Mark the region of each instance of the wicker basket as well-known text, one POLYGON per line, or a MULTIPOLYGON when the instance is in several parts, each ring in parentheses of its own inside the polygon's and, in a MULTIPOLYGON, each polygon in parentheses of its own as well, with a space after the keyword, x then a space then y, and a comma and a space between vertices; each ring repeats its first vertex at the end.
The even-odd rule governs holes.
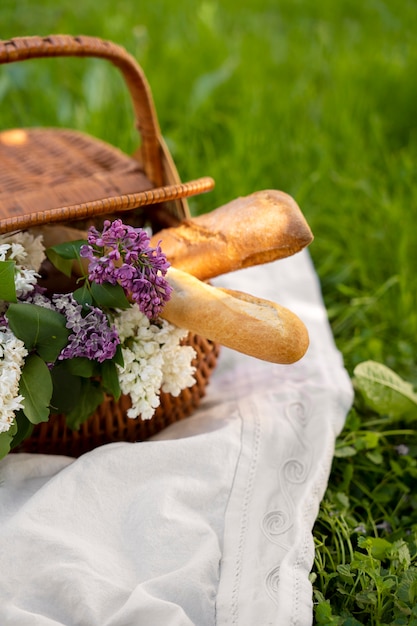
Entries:
MULTIPOLYGON (((122 216, 124 221, 138 226, 151 225, 155 233, 160 228, 176 225, 190 215, 186 198, 210 190, 214 184, 211 177, 185 183, 180 181, 175 165, 161 135, 150 89, 142 70, 131 55, 118 45, 97 38, 58 35, 45 37, 26 37, 0 42, 0 64, 36 58, 63 56, 96 57, 108 60, 120 70, 131 95, 140 141, 138 150, 132 157, 104 142, 74 130, 50 128, 13 129, 0 132, 0 234, 56 222, 71 222, 72 226, 84 228, 90 223, 99 224, 106 217, 122 216)), ((146 439, 170 424, 190 415, 199 404, 217 360, 219 346, 201 337, 190 335, 187 341, 196 351, 196 384, 175 397, 162 392, 160 406, 151 420, 130 419, 125 416, 130 403, 128 396, 116 402, 108 397, 92 417, 83 424, 79 431, 70 431, 61 415, 52 416, 49 422, 36 425, 31 436, 20 446, 19 450, 77 456, 99 445, 114 441, 138 441, 146 439)))

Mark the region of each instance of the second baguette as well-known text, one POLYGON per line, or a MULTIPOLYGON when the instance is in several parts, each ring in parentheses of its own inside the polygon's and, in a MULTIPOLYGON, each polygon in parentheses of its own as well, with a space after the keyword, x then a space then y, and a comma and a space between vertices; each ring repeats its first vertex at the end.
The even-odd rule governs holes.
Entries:
POLYGON ((177 326, 182 327, 237 351, 266 361, 283 364, 293 363, 303 357, 309 345, 308 333, 304 324, 293 312, 275 303, 240 292, 217 288, 201 281, 187 273, 172 267, 168 270, 167 278, 173 289, 172 295, 160 315, 177 326))
POLYGON ((152 245, 156 245, 160 240, 162 249, 173 266, 185 271, 202 280, 208 280, 217 276, 250 266, 266 263, 293 255, 311 243, 313 236, 308 224, 295 200, 286 193, 276 190, 262 190, 245 197, 240 197, 208 213, 186 219, 177 226, 160 231, 152 237, 152 245))

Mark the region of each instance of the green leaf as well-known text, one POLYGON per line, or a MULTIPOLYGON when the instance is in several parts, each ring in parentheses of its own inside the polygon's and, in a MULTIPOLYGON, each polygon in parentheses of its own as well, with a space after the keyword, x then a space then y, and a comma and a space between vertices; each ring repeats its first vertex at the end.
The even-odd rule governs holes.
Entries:
POLYGON ((98 383, 89 379, 81 379, 81 388, 77 406, 67 413, 66 420, 69 427, 74 430, 78 429, 81 424, 93 414, 95 410, 104 400, 104 394, 98 383))
POLYGON ((392 549, 392 543, 380 537, 369 537, 370 545, 370 551, 373 557, 377 558, 378 560, 382 560, 388 557, 392 549))
POLYGON ((0 300, 11 302, 16 302, 15 275, 15 261, 0 261, 0 300))
POLYGON ((115 355, 113 357, 112 361, 122 367, 124 366, 124 361, 122 349, 121 345, 119 344, 116 349, 115 355))
POLYGON ((393 543, 393 548, 395 551, 395 557, 406 571, 408 569, 411 563, 411 558, 410 551, 407 545, 404 540, 399 540, 393 543))
POLYGON ((366 453, 366 457, 373 463, 376 465, 381 465, 383 462, 383 456, 379 450, 371 450, 366 453))
POLYGON ((23 405, 23 410, 25 415, 32 424, 48 421, 50 410, 50 402, 53 389, 51 375, 44 361, 37 354, 32 354, 27 358, 21 374, 19 391, 24 396, 23 405))
POLYGON ((66 361, 54 367, 51 372, 51 376, 53 385, 53 391, 51 401, 51 406, 54 413, 63 413, 65 414, 72 410, 77 404, 81 391, 81 378, 70 373, 68 366, 69 361, 66 361))
POLYGON ((80 250, 83 245, 87 244, 87 241, 84 239, 79 239, 81 240, 67 241, 63 242, 54 246, 47 248, 46 253, 49 259, 49 254, 51 250, 64 259, 75 260, 80 258, 80 250))
POLYGON ((324 625, 328 625, 334 623, 332 619, 333 615, 329 600, 324 600, 315 605, 315 618, 316 622, 319 626, 324 625))
POLYGON ((53 266, 57 269, 62 273, 68 277, 71 277, 72 273, 73 260, 64 258, 57 253, 53 248, 46 249, 46 255, 53 266))
POLYGON ((357 450, 353 446, 347 445, 339 445, 341 446, 337 446, 334 452, 334 456, 338 458, 349 457, 351 457, 357 454, 357 450))
POLYGON ((355 598, 357 602, 361 608, 368 607, 374 607, 377 605, 378 601, 377 593, 373 591, 363 591, 355 594, 355 598))
POLYGON ((83 306, 89 305, 93 305, 93 298, 90 289, 86 281, 82 286, 73 292, 73 296, 77 302, 83 306))
POLYGON ((12 446, 13 439, 18 431, 16 420, 16 415, 8 431, 0 433, 0 459, 5 457, 9 453, 12 446))
MULTIPOLYGON (((352 616, 349 616, 343 621, 342 626, 363 626, 363 623, 358 621, 357 619, 352 616)), ((337 623, 340 624, 340 622, 337 623)))
POLYGON ((405 381, 392 370, 384 365, 373 361, 367 361, 357 365, 354 371, 353 383, 355 387, 362 395, 367 406, 381 415, 385 414, 395 418, 401 417, 412 410, 417 411, 417 394, 415 393, 411 384, 405 381))
POLYGON ((406 603, 407 605, 412 606, 416 604, 417 598, 417 570, 415 567, 411 567, 410 569, 405 572, 398 587, 397 593, 399 600, 406 603))
POLYGON ((350 582, 354 580, 354 577, 352 573, 348 564, 339 564, 337 567, 337 571, 341 578, 346 582, 350 582))
POLYGON ((358 445, 354 446, 358 449, 373 449, 377 447, 379 443, 381 434, 379 432, 369 431, 365 431, 360 433, 360 437, 358 439, 358 445), (360 440, 360 445, 359 443, 360 440))
POLYGON ((65 361, 66 367, 68 372, 73 375, 88 378, 99 374, 99 369, 98 364, 94 361, 85 357, 75 357, 65 361))
POLYGON ((10 432, 10 430, 5 432, 0 433, 0 459, 4 458, 10 451, 13 438, 13 436, 10 432))
POLYGON ((121 392, 117 368, 115 364, 112 360, 106 360, 101 364, 101 368, 102 384, 103 388, 117 400, 119 399, 121 392))
POLYGON ((120 285, 112 285, 108 283, 98 284, 94 282, 91 285, 91 292, 94 300, 98 307, 103 308, 126 309, 131 306, 127 298, 123 289, 120 285))
POLYGON ((33 429, 33 424, 28 420, 22 409, 15 413, 16 426, 17 425, 16 433, 13 438, 11 448, 17 447, 24 439, 30 435, 33 429))
POLYGON ((56 268, 67 276, 71 276, 73 261, 80 259, 80 250, 81 246, 86 244, 87 240, 76 240, 74 241, 69 241, 58 244, 47 249, 45 253, 47 257, 56 268))
POLYGON ((26 303, 11 303, 6 314, 11 329, 16 336, 23 341, 28 351, 36 350, 45 362, 54 362, 67 343, 69 335, 69 330, 65 327, 66 321, 65 317, 59 313, 37 305, 26 303))
POLYGON ((386 558, 388 558, 391 552, 393 547, 392 543, 380 537, 359 537, 358 542, 359 546, 367 551, 371 555, 375 558, 381 561, 386 558))
POLYGON ((344 493, 343 493, 339 491, 335 493, 335 499, 343 506, 345 510, 349 510, 350 502, 348 496, 344 493))

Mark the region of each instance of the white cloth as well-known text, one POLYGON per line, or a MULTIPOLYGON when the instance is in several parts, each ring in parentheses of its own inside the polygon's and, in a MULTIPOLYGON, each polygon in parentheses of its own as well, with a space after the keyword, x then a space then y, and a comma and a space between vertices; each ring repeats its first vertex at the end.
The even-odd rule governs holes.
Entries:
POLYGON ((312 528, 327 484, 335 442, 352 400, 352 388, 340 355, 334 344, 320 293, 318 281, 306 250, 288 259, 218 278, 217 283, 280 302, 298 314, 308 326, 311 344, 306 356, 293 366, 281 366, 261 362, 223 348, 219 363, 200 409, 190 418, 171 426, 149 442, 108 444, 75 460, 60 456, 12 454, 0 463, 0 624, 9 626, 309 626, 312 622, 312 590, 308 578, 314 559, 312 528))

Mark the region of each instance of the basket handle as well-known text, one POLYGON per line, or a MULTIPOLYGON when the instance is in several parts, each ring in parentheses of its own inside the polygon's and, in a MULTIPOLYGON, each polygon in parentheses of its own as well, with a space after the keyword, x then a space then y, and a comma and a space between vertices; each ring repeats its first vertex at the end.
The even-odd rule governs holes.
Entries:
POLYGON ((121 71, 130 93, 132 99, 136 121, 136 127, 142 137, 141 154, 146 175, 153 184, 158 187, 163 185, 163 169, 161 149, 161 134, 156 112, 150 88, 143 71, 134 58, 122 47, 109 41, 89 36, 52 35, 44 37, 34 36, 14 38, 6 41, 0 41, 0 63, 8 63, 36 58, 64 56, 93 57, 107 59, 121 71))

